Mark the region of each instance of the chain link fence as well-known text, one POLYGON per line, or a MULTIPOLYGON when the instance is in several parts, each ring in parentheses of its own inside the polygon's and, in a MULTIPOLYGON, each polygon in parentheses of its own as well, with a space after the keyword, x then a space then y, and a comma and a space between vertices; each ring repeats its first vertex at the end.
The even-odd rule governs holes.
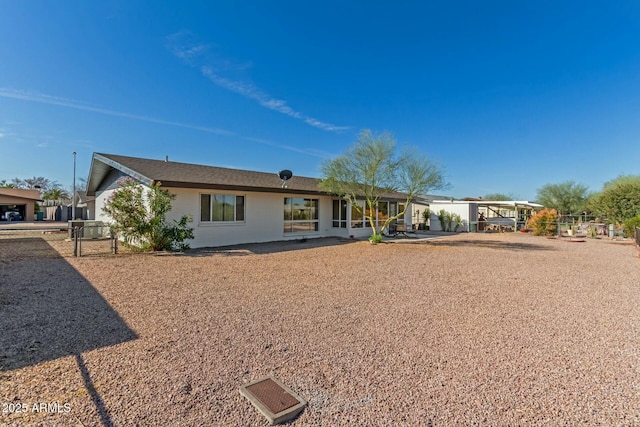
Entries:
POLYGON ((118 240, 116 235, 110 227, 101 223, 71 222, 68 231, 68 239, 73 242, 73 256, 78 257, 90 255, 113 254, 118 254, 118 240))
POLYGON ((75 221, 66 224, 62 223, 53 225, 41 224, 34 226, 27 224, 13 226, 9 228, 0 229, 0 239, 11 244, 4 246, 6 252, 19 251, 20 247, 26 245, 36 239, 45 241, 63 257, 97 256, 115 254, 119 251, 117 236, 113 233, 108 225, 94 221, 75 221))

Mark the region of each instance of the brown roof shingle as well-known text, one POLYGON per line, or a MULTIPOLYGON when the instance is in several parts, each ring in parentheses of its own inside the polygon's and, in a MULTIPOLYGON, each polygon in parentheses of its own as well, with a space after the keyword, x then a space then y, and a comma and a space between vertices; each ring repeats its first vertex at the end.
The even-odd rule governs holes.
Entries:
POLYGON ((282 190, 282 182, 277 173, 267 173, 186 163, 130 157, 117 155, 97 153, 94 156, 94 160, 108 159, 147 178, 152 181, 160 181, 165 187, 236 189, 242 188, 257 191, 270 191, 304 193, 322 193, 318 187, 319 179, 299 176, 294 175, 287 183, 287 188, 282 190))
MULTIPOLYGON (((242 189, 248 191, 307 194, 328 194, 317 187, 321 179, 299 176, 295 175, 286 182, 286 188, 282 187, 283 182, 277 174, 219 167, 169 161, 148 159, 101 153, 94 153, 91 175, 97 170, 96 161, 112 168, 121 170, 149 184, 153 181, 159 181, 166 187, 215 189, 232 190, 242 189)), ((90 175, 87 191, 87 195, 93 195, 107 172, 103 172, 102 178, 95 179, 90 175)), ((390 198, 402 199, 404 195, 400 193, 389 194, 390 198)))

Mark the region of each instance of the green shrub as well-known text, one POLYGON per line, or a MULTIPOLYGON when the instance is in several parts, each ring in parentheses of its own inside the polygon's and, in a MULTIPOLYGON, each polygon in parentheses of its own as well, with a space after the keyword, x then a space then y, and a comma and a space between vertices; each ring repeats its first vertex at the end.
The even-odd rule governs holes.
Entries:
POLYGON ((118 181, 120 188, 114 191, 105 203, 104 210, 113 220, 112 229, 123 237, 126 245, 152 251, 171 249, 187 250, 189 246, 185 241, 194 237, 192 228, 188 227, 188 223, 192 221, 192 217, 187 214, 173 224, 166 223, 166 214, 171 210, 171 201, 176 197, 167 190, 161 188, 161 182, 154 183, 146 193, 143 186, 132 178, 125 178, 118 181))
POLYGON ((422 212, 422 216, 423 222, 425 225, 425 226, 427 225, 431 215, 431 212, 429 208, 427 208, 422 212))
POLYGON ((445 213, 446 231, 449 232, 450 232, 452 227, 453 219, 453 215, 451 212, 447 212, 445 213))
POLYGON ((459 228, 459 227, 463 225, 463 221, 460 214, 453 214, 452 217, 453 221, 455 221, 454 233, 455 232, 457 232, 459 228))
POLYGON ((543 209, 530 218, 527 223, 527 228, 533 230, 534 236, 553 236, 557 234, 557 227, 558 215, 556 209, 543 209))
POLYGON ((623 222, 624 226, 624 233, 625 237, 634 237, 634 231, 636 227, 640 227, 640 215, 637 216, 629 219, 623 222))
POLYGON ((437 213, 437 217, 439 221, 440 225, 442 231, 446 231, 446 218, 447 212, 443 209, 442 209, 437 213))
POLYGON ((382 242, 383 238, 381 234, 377 234, 370 236, 369 241, 373 244, 377 244, 382 242))

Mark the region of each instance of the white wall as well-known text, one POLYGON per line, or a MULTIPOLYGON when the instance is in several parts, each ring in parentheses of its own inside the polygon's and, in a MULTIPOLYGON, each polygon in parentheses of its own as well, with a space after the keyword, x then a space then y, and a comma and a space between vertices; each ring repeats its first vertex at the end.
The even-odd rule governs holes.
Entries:
POLYGON ((107 223, 112 222, 111 217, 107 215, 103 212, 103 208, 106 201, 116 189, 112 189, 110 190, 100 191, 96 192, 95 205, 95 220, 100 221, 107 223))
POLYGON ((172 205, 172 209, 167 218, 178 220, 182 215, 189 214, 193 216, 193 221, 190 225, 194 230, 194 239, 189 242, 192 248, 222 246, 246 243, 251 243, 331 236, 339 234, 332 227, 332 211, 331 198, 327 196, 288 194, 287 197, 298 197, 319 199, 319 228, 318 232, 292 233, 285 233, 283 229, 284 221, 283 214, 284 194, 252 192, 222 191, 216 190, 215 194, 231 194, 245 197, 245 221, 234 223, 213 223, 200 221, 200 194, 212 192, 194 189, 168 188, 176 197, 172 205))
MULTIPOLYGON (((184 215, 191 215, 194 221, 188 225, 194 229, 194 239, 188 242, 192 248, 225 246, 246 243, 253 243, 333 236, 342 237, 367 237, 371 235, 371 228, 367 225, 362 228, 350 228, 350 205, 348 210, 348 228, 334 228, 332 214, 332 197, 328 196, 251 192, 173 188, 166 188, 177 197, 172 201, 172 209, 167 216, 168 221, 178 220, 184 215), (214 193, 219 194, 230 194, 245 197, 245 221, 241 222, 216 223, 200 221, 200 195, 214 193), (317 232, 289 233, 284 232, 283 206, 285 197, 311 198, 319 200, 319 227, 317 232)), ((105 202, 115 189, 96 192, 95 219, 110 222, 111 218, 104 214, 102 209, 105 202)), ((411 224, 411 209, 408 209, 405 218, 407 225, 411 224)))
POLYGON ((427 209, 430 209, 430 206, 427 204, 421 204, 415 202, 411 204, 411 209, 407 209, 407 215, 405 215, 405 218, 410 215, 412 222, 417 222, 417 224, 421 224, 423 221, 422 213, 427 209), (418 215, 415 214, 418 213, 418 215))
MULTIPOLYGON (((460 215, 463 223, 463 225, 458 228, 458 231, 469 231, 470 211, 470 204, 462 202, 437 202, 435 201, 430 203, 431 215, 431 219, 430 221, 431 225, 430 230, 437 231, 442 231, 443 229, 437 216, 438 212, 443 209, 448 212, 460 215)), ((477 218, 473 217, 472 221, 477 221, 477 218)), ((455 223, 453 225, 455 228, 455 223)))

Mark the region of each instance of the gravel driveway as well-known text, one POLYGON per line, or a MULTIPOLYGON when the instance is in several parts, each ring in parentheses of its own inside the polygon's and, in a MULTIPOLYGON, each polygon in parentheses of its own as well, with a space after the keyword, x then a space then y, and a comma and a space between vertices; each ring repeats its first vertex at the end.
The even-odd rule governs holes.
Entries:
POLYGON ((580 243, 514 234, 460 234, 437 240, 371 245, 366 242, 326 239, 192 251, 185 254, 147 254, 70 258, 70 243, 41 236, 9 236, 0 242, 0 425, 265 426, 266 421, 237 390, 241 384, 272 374, 310 402, 292 426, 366 425, 640 425, 640 260, 634 247, 597 239, 580 243))

